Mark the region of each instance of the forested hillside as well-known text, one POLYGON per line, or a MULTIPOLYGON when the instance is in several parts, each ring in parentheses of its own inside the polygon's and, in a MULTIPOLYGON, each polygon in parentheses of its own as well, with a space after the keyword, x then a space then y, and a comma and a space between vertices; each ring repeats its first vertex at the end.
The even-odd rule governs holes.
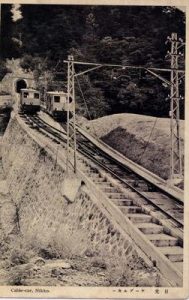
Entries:
MULTIPOLYGON (((20 57, 23 68, 35 70, 36 78, 43 76, 44 72, 48 70, 49 88, 53 88, 57 84, 61 87, 61 82, 55 84, 52 80, 52 74, 53 70, 65 72, 63 74, 54 76, 54 81, 66 81, 66 66, 62 62, 70 53, 78 60, 107 63, 138 65, 149 67, 170 67, 170 61, 164 58, 171 45, 165 45, 166 37, 176 31, 180 37, 185 39, 185 14, 174 7, 130 6, 82 6, 60 5, 26 5, 20 7, 22 18, 13 23, 11 16, 11 5, 2 5, 1 55, 2 60, 13 57, 20 57)), ((168 117, 169 101, 165 101, 170 90, 158 80, 143 72, 103 68, 85 75, 79 79, 87 103, 89 107, 92 118, 114 113, 128 112, 168 117)), ((78 110, 86 116, 86 111, 79 90, 77 92, 78 110)), ((181 114, 183 118, 183 103, 181 103, 181 114)))

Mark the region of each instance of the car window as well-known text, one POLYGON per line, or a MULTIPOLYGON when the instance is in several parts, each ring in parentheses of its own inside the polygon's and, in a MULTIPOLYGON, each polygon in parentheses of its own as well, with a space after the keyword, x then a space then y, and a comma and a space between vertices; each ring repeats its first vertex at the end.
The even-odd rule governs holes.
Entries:
POLYGON ((60 101, 60 96, 54 96, 54 102, 59 103, 60 101))
POLYGON ((34 93, 34 97, 35 99, 39 99, 39 93, 34 93))
POLYGON ((28 92, 24 92, 23 95, 24 98, 27 98, 29 94, 28 92))

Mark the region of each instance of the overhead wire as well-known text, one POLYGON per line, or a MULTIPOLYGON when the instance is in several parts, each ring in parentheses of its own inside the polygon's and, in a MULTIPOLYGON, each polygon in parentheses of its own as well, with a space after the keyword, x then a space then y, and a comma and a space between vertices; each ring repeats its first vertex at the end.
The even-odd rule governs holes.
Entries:
MULTIPOLYGON (((88 107, 85 97, 80 84, 78 77, 76 75, 76 79, 79 89, 80 93, 82 97, 86 110, 89 117, 90 121, 92 121, 91 115, 89 110, 88 107)), ((97 134, 93 123, 91 123, 92 125, 93 131, 96 137, 97 137, 97 134)))
POLYGON ((139 163, 140 164, 143 157, 149 144, 152 134, 157 122, 158 118, 156 117, 153 125, 151 129, 149 137, 144 147, 144 149, 140 156, 138 164, 139 163))

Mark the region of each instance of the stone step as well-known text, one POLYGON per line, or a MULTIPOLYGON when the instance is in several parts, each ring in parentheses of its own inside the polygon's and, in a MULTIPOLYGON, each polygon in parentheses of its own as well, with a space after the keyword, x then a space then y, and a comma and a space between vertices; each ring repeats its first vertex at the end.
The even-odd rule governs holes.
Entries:
POLYGON ((94 172, 88 167, 84 166, 83 169, 85 173, 94 174, 98 174, 98 172, 94 172))
POLYGON ((99 183, 104 182, 105 183, 106 182, 104 177, 98 177, 100 176, 94 178, 94 183, 98 184, 99 183))
POLYGON ((144 235, 156 246, 159 247, 176 246, 177 246, 178 242, 178 239, 176 238, 163 233, 159 233, 161 234, 148 234, 144 235))
POLYGON ((111 199, 113 203, 117 205, 118 206, 132 206, 133 205, 133 201, 129 199, 111 199))
MULTIPOLYGON (((98 183, 100 186, 101 187, 105 187, 103 188, 109 187, 113 187, 113 186, 110 182, 104 181, 99 181, 98 183)), ((97 183, 96 181, 94 182, 97 183)))
POLYGON ((112 193, 114 192, 115 194, 117 191, 118 190, 114 187, 102 187, 103 192, 107 193, 105 192, 112 193))
POLYGON ((127 214, 127 218, 128 216, 130 220, 135 223, 148 223, 152 221, 152 217, 150 215, 138 213, 139 214, 127 214))
POLYGON ((145 234, 155 234, 162 233, 163 231, 163 227, 160 225, 153 223, 138 223, 137 225, 138 229, 139 229, 145 234))
POLYGON ((88 176, 94 178, 102 178, 99 174, 99 173, 94 172, 96 173, 88 172, 84 172, 89 174, 88 175, 88 176))
POLYGON ((99 184, 108 182, 103 178, 101 177, 102 178, 98 178, 94 180, 94 183, 99 184))
POLYGON ((134 214, 141 213, 141 207, 137 206, 119 206, 120 209, 123 213, 128 214, 128 213, 130 214, 134 214))
POLYGON ((126 196, 123 194, 118 192, 112 193, 113 192, 108 192, 107 195, 109 198, 114 200, 115 198, 115 200, 118 199, 126 199, 126 196))
POLYGON ((173 262, 174 266, 182 273, 183 273, 183 262, 173 262))
POLYGON ((182 262, 183 260, 183 249, 181 247, 177 246, 173 247, 160 247, 158 248, 164 255, 168 257, 168 259, 172 261, 173 262, 182 262))

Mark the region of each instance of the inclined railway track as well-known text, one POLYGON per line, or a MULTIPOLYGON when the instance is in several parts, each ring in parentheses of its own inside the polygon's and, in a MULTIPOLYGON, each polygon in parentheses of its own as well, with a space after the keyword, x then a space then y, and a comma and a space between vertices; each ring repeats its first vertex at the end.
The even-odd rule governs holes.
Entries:
MULTIPOLYGON (((87 177, 91 179, 97 188, 101 190, 104 194, 133 224, 144 235, 146 240, 154 245, 157 251, 163 255, 170 262, 173 269, 182 275, 183 269, 183 204, 175 198, 168 195, 161 190, 138 175, 133 173, 130 169, 125 167, 118 163, 91 143, 87 138, 80 134, 78 128, 77 135, 77 141, 78 161, 79 167, 87 177)), ((30 127, 34 128, 50 138, 55 142, 62 145, 65 149, 66 145, 66 133, 49 125, 37 116, 28 116, 22 115, 30 127)))

